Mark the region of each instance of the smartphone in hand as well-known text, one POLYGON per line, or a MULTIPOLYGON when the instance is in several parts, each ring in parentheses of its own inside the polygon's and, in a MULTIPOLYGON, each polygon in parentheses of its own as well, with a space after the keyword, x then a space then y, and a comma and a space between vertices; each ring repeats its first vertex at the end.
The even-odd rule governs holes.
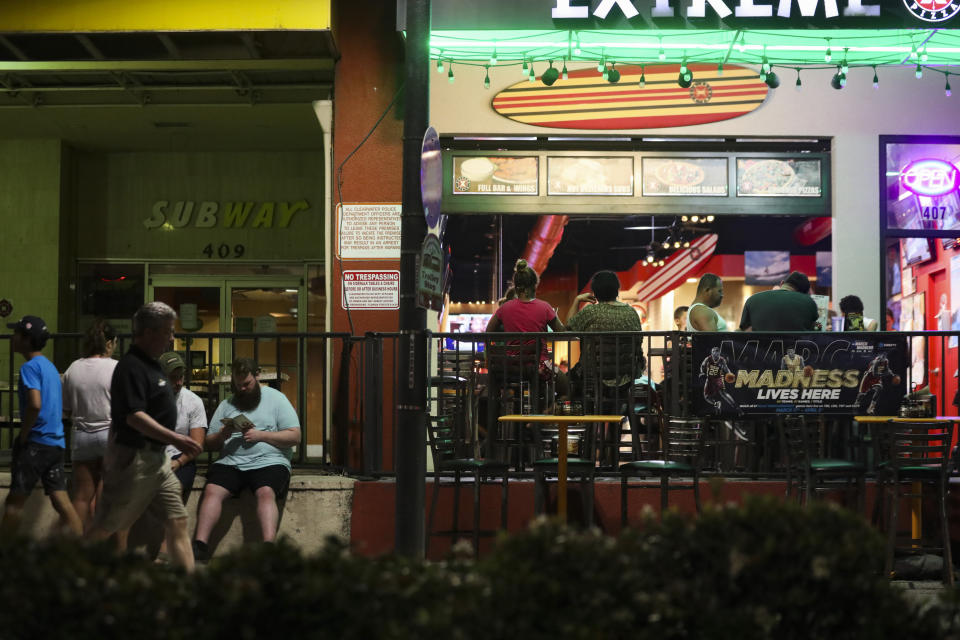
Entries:
POLYGON ((232 418, 222 418, 221 423, 226 427, 232 427, 241 431, 245 431, 255 426, 245 415, 240 414, 232 418))

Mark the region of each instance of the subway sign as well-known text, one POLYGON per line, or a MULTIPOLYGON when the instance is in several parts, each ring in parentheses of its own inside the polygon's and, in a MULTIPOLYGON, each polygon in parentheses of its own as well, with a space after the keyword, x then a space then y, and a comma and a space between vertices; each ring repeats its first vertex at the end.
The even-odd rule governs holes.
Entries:
POLYGON ((917 195, 932 197, 942 196, 957 190, 960 185, 960 178, 957 167, 949 162, 938 159, 922 159, 911 162, 900 171, 900 183, 903 188, 917 195))

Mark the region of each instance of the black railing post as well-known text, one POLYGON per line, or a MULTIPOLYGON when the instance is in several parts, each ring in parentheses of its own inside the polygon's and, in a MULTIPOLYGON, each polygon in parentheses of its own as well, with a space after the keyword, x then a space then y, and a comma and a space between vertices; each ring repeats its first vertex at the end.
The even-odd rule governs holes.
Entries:
POLYGON ((368 332, 364 339, 363 413, 362 452, 362 473, 367 476, 382 469, 383 431, 383 371, 384 363, 382 338, 378 338, 372 333, 368 332))

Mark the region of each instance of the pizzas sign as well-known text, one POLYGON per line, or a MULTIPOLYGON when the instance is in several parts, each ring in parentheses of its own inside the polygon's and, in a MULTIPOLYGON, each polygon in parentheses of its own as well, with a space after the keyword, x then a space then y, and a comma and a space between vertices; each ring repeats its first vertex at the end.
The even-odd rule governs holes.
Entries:
POLYGON ((960 0, 903 0, 904 4, 909 12, 914 16, 924 21, 931 22, 942 22, 948 20, 956 15, 960 9, 960 0))

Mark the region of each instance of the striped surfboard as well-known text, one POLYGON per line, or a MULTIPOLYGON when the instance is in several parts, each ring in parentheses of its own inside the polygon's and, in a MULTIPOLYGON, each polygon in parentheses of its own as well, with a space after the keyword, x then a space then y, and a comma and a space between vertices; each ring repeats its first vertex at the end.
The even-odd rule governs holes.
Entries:
POLYGON ((713 254, 717 246, 718 240, 718 234, 707 234, 696 239, 689 248, 678 251, 667 258, 664 265, 637 288, 634 294, 636 300, 646 302, 654 300, 678 287, 689 277, 695 276, 713 254))
POLYGON ((537 77, 537 82, 521 81, 499 92, 493 99, 493 108, 498 114, 522 123, 545 127, 608 130, 677 127, 715 122, 737 117, 752 111, 764 103, 770 89, 759 78, 756 70, 736 65, 727 65, 720 76, 716 65, 692 63, 687 66, 693 74, 693 84, 687 89, 678 86, 679 64, 646 65, 644 69, 646 82, 642 89, 639 85, 641 66, 616 66, 622 77, 617 84, 608 83, 595 69, 581 69, 569 72, 567 81, 560 78, 551 86, 543 85, 537 77))

